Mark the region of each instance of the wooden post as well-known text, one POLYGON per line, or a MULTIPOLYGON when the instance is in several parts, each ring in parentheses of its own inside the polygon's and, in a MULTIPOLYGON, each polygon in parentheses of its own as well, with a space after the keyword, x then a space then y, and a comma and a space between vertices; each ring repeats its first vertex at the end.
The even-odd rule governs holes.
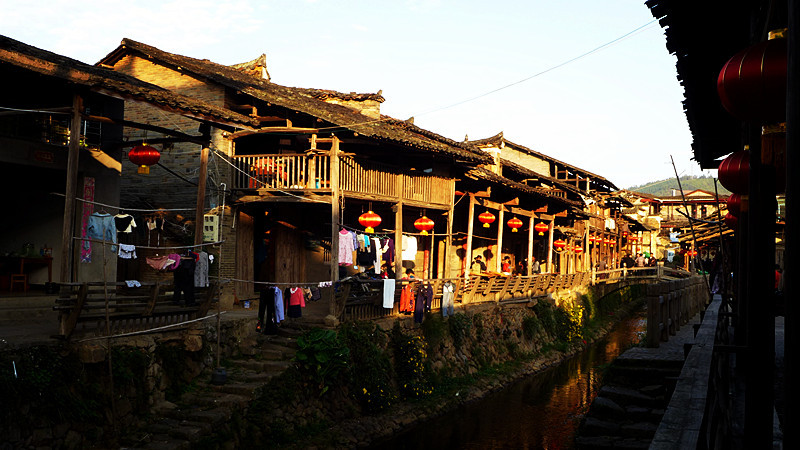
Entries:
POLYGON ((502 264, 502 250, 504 226, 504 214, 505 208, 501 206, 499 209, 498 217, 499 223, 498 222, 497 241, 497 253, 494 264, 495 268, 495 272, 501 272, 502 264))
POLYGON ((465 277, 469 275, 471 269, 472 253, 472 240, 474 228, 474 220, 475 216, 474 212, 476 201, 474 195, 470 193, 469 195, 470 199, 468 216, 466 249, 465 260, 466 262, 465 277))
MULTIPOLYGON (((339 205, 340 201, 339 180, 339 139, 333 135, 332 140, 332 146, 330 152, 330 176, 331 198, 331 252, 330 275, 330 280, 335 282, 339 280, 339 260, 340 212, 339 205)), ((330 314, 335 316, 338 312, 334 293, 332 291, 329 309, 330 314)))
POLYGON ((548 235, 547 268, 547 272, 552 274, 553 270, 553 248, 554 226, 554 219, 550 221, 548 231, 548 235))
POLYGON ((75 212, 75 206, 77 194, 80 133, 81 123, 81 115, 83 111, 83 99, 78 93, 73 96, 72 117, 70 127, 70 135, 66 173, 65 202, 62 229, 62 248, 60 274, 61 283, 72 281, 73 243, 75 212))
MULTIPOLYGON (((800 0, 788 0, 788 57, 787 70, 786 165, 785 171, 787 212, 785 234, 785 252, 791 255, 798 254, 793 250, 798 248, 798 215, 794 196, 798 194, 798 178, 794 176, 800 166, 800 108, 800 0)), ((785 305, 785 380, 795 380, 800 370, 800 358, 798 354, 800 335, 798 331, 798 304, 794 301, 787 301, 785 305)), ((798 435, 799 430, 793 426, 798 420, 799 411, 790 407, 785 409, 785 418, 783 430, 784 438, 783 442, 784 448, 796 448, 800 439, 798 435)), ((795 281, 800 265, 792 258, 786 258, 784 264, 784 298, 788 300, 797 298, 799 290, 795 281)), ((800 397, 800 386, 794 382, 786 382, 784 386, 784 405, 796 405, 800 397)))
POLYGON ((527 274, 529 277, 532 273, 532 267, 533 247, 534 237, 535 219, 533 213, 529 218, 528 248, 527 251, 527 274))
MULTIPOLYGON (((447 228, 445 240, 444 261, 444 265, 443 278, 452 278, 451 269, 452 236, 453 229, 454 201, 454 193, 450 196, 451 200, 447 216, 447 228)), ((455 183, 451 183, 453 187, 450 189, 454 191, 455 183)))
MULTIPOLYGON (((200 245, 203 241, 203 228, 206 184, 210 142, 209 144, 203 145, 200 157, 200 165, 198 183, 195 222, 195 228, 194 245, 200 245)), ((220 222, 220 228, 222 225, 220 222)))
POLYGON ((402 173, 397 173, 395 176, 395 189, 397 193, 398 200, 395 206, 395 231, 394 235, 395 245, 395 271, 396 279, 400 280, 403 276, 402 257, 403 205, 403 177, 402 173))

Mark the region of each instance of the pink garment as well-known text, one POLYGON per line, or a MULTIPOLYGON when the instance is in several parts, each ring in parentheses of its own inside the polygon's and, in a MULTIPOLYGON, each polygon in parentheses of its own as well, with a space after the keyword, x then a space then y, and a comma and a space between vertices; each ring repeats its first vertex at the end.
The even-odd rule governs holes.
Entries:
POLYGON ((340 265, 352 265, 353 261, 352 254, 355 250, 352 235, 346 230, 342 229, 340 232, 339 241, 339 252, 338 257, 340 265))
POLYGON ((174 264, 175 260, 170 259, 168 256, 156 256, 154 257, 147 257, 146 262, 149 266, 156 270, 163 270, 167 265, 174 264))
POLYGON ((174 262, 169 265, 165 266, 164 268, 168 270, 173 271, 179 266, 181 258, 180 254, 173 253, 173 254, 168 255, 168 258, 174 262))

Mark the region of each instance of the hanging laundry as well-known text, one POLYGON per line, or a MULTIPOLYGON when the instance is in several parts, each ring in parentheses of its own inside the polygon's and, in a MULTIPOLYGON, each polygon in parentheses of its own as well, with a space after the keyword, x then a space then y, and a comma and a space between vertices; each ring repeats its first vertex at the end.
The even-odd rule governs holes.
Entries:
POLYGON ((442 290, 442 298, 441 309, 443 317, 453 316, 454 311, 453 307, 455 292, 455 286, 452 282, 448 281, 444 283, 442 290))
POLYGON ((156 270, 161 271, 166 269, 166 268, 175 264, 176 260, 172 259, 168 256, 157 256, 153 257, 146 257, 146 263, 151 267, 156 270))
POLYGON ((353 243, 353 239, 349 231, 342 229, 339 236, 339 252, 338 257, 339 261, 339 265, 343 265, 347 266, 353 264, 352 254, 355 249, 353 243))
MULTIPOLYGON (((92 177, 84 177, 84 192, 83 199, 87 201, 83 205, 82 209, 81 230, 81 238, 87 238, 88 234, 87 230, 89 217, 93 212, 93 204, 95 189, 95 179, 92 177)), ((80 261, 83 263, 91 263, 92 259, 92 242, 88 240, 83 240, 81 243, 81 250, 80 261)))
POLYGON ((276 307, 275 309, 276 303, 274 298, 275 292, 273 288, 266 288, 261 291, 259 299, 259 307, 257 327, 257 331, 266 334, 276 334, 277 332, 276 307))
POLYGON ((165 269, 173 271, 177 269, 180 263, 182 258, 180 254, 174 253, 169 255, 168 254, 169 259, 174 261, 172 264, 165 266, 165 269))
POLYGON ((401 294, 401 298, 399 308, 399 312, 405 314, 411 314, 414 310, 414 296, 415 296, 413 283, 409 283, 402 289, 401 294))
POLYGON ((284 312, 284 304, 282 292, 278 287, 273 286, 271 289, 273 293, 273 300, 275 308, 275 315, 276 323, 279 323, 285 319, 284 312))
POLYGON ((383 308, 392 309, 394 305, 395 288, 396 280, 394 279, 383 279, 383 308))
POLYGON ((174 291, 173 302, 177 304, 181 303, 182 297, 186 306, 191 306, 195 305, 194 288, 194 273, 196 264, 194 258, 190 257, 182 257, 178 256, 179 261, 176 268, 173 273, 174 279, 174 291))
POLYGON ((414 322, 418 324, 423 322, 424 312, 430 312, 433 295, 433 289, 431 285, 427 283, 419 287, 416 297, 414 307, 414 322))
POLYGON ((372 264, 374 270, 373 270, 376 275, 380 273, 382 254, 382 247, 380 244, 380 239, 376 237, 372 238, 373 248, 372 255, 373 253, 373 260, 372 264))
POLYGON ((415 261, 417 252, 417 241, 416 237, 408 235, 403 235, 402 238, 402 253, 401 253, 403 261, 415 261))
POLYGON ((132 233, 134 228, 137 226, 133 216, 126 214, 117 214, 114 218, 116 228, 118 232, 125 233, 132 233))
POLYGON ((141 287, 141 283, 137 280, 126 280, 125 282, 127 286, 127 287, 132 288, 137 287, 141 287))
POLYGON ((302 317, 302 310, 305 306, 305 301, 304 294, 301 288, 297 287, 287 289, 289 293, 288 304, 288 308, 287 315, 291 318, 298 318, 302 317))
POLYGON ((136 247, 134 245, 124 244, 120 244, 119 247, 118 254, 119 258, 124 259, 137 259, 136 251, 136 247))
POLYGON ((395 255, 395 249, 394 240, 391 238, 386 238, 381 241, 382 247, 382 257, 383 261, 390 265, 394 265, 395 255))
MULTIPOLYGON (((87 237, 98 240, 109 241, 116 245, 117 242, 117 233, 114 218, 110 214, 99 212, 95 212, 90 215, 88 219, 86 230, 87 237)), ((111 251, 113 252, 117 252, 117 246, 112 244, 111 251)))
POLYGON ((201 251, 198 255, 196 262, 194 277, 194 283, 195 287, 209 287, 209 276, 208 272, 209 264, 209 256, 207 252, 201 251))

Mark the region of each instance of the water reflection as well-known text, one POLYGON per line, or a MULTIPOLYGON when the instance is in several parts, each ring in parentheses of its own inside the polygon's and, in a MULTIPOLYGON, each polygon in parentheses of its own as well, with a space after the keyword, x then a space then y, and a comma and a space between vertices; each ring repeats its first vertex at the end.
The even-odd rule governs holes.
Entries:
POLYGON ((645 326, 645 316, 638 315, 623 321, 603 340, 598 342, 582 353, 545 372, 521 381, 506 389, 464 407, 458 411, 425 423, 398 436, 391 441, 378 444, 375 448, 388 449, 437 449, 448 448, 471 449, 572 449, 575 431, 601 385, 601 366, 612 361, 626 348, 639 341, 645 326))

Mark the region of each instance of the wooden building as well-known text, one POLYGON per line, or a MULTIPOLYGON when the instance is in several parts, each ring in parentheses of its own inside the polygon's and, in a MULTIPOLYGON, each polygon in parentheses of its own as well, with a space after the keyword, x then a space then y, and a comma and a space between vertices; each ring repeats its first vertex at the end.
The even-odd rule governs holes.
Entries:
POLYGON ((246 116, 201 102, 110 70, 89 65, 0 35, 0 73, 4 82, 0 90, 0 180, 9 200, 8 209, 19 213, 19 218, 8 217, 6 231, 0 238, 0 249, 3 253, 3 281, 10 273, 21 285, 43 284, 49 281, 76 281, 116 279, 116 256, 102 246, 78 240, 84 236, 88 214, 105 210, 114 215, 118 210, 101 205, 120 205, 120 175, 123 169, 122 147, 123 143, 122 126, 154 130, 184 136, 177 131, 145 122, 124 121, 124 100, 146 104, 161 111, 168 111, 206 126, 251 126, 255 121, 246 116))

